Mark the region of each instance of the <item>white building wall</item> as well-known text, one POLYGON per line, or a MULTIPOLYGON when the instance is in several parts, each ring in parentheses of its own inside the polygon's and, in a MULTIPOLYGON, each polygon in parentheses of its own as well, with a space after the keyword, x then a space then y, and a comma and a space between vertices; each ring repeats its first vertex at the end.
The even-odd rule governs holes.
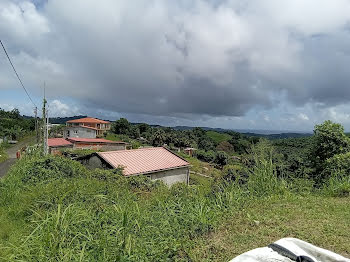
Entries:
POLYGON ((64 134, 64 137, 67 138, 96 138, 96 130, 91 129, 78 126, 74 127, 66 127, 64 134))
POLYGON ((189 167, 182 167, 184 168, 180 168, 169 170, 163 171, 155 173, 149 174, 150 175, 152 180, 161 180, 166 184, 169 186, 170 186, 176 183, 180 182, 184 183, 188 183, 189 177, 189 167))

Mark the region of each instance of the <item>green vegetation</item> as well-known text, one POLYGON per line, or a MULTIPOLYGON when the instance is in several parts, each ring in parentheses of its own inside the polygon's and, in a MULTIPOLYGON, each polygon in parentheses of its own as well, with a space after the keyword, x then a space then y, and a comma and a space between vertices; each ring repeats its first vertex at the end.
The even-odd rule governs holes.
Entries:
POLYGON ((1 143, 0 145, 0 163, 5 161, 8 157, 7 152, 6 154, 5 148, 1 143))
POLYGON ((6 137, 10 140, 18 140, 22 138, 27 135, 34 130, 35 130, 35 123, 34 119, 27 119, 21 116, 18 110, 16 109, 11 110, 13 111, 6 111, 0 108, 0 137, 6 137))
POLYGON ((206 135, 213 140, 216 144, 220 144, 221 142, 228 141, 232 138, 229 134, 224 133, 220 133, 213 131, 208 131, 207 130, 206 135))
MULTIPOLYGON (((122 176, 120 170, 89 170, 76 161, 60 156, 42 156, 38 153, 29 154, 15 164, 6 177, 0 180, 0 260, 5 261, 226 261, 243 252, 261 246, 265 246, 281 237, 297 237, 342 254, 346 256, 350 255, 348 227, 350 227, 349 195, 350 191, 350 156, 347 139, 340 125, 329 122, 316 126, 314 136, 309 138, 294 138, 269 141, 232 132, 219 136, 199 128, 183 131, 177 131, 170 128, 151 127, 145 124, 131 125, 125 119, 114 125, 113 129, 121 134, 109 133, 106 138, 113 140, 123 140, 135 145, 167 145, 175 150, 189 146, 198 148, 194 157, 180 153, 191 165, 190 185, 177 184, 169 188, 159 181, 152 181, 144 176, 126 178, 122 176), (217 137, 227 137, 223 141, 217 137)), ((77 152, 84 154, 91 152, 77 152)))

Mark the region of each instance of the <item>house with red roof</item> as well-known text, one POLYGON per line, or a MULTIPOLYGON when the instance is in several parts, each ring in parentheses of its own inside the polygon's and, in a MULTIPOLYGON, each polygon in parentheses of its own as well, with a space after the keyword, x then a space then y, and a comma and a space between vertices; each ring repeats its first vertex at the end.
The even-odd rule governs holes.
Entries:
POLYGON ((100 138, 79 138, 71 137, 66 140, 73 144, 75 149, 90 149, 97 150, 110 151, 125 150, 127 145, 127 143, 120 141, 113 141, 100 138))
POLYGON ((102 168, 115 169, 122 168, 123 175, 127 177, 141 175, 147 176, 153 180, 162 180, 165 184, 170 185, 180 182, 184 182, 188 184, 189 180, 189 171, 190 163, 164 147, 153 147, 151 148, 147 148, 128 150, 102 152, 98 152, 94 154, 80 158, 81 162, 91 168, 102 168))
POLYGON ((87 118, 76 119, 67 121, 66 124, 66 128, 65 137, 67 138, 71 137, 84 138, 93 138, 100 137, 106 132, 111 129, 111 123, 108 121, 101 120, 96 118, 86 117, 87 118))
POLYGON ((50 154, 57 155, 61 154, 61 150, 64 149, 66 149, 73 148, 74 144, 70 142, 63 138, 49 138, 48 140, 48 144, 49 152, 50 154))

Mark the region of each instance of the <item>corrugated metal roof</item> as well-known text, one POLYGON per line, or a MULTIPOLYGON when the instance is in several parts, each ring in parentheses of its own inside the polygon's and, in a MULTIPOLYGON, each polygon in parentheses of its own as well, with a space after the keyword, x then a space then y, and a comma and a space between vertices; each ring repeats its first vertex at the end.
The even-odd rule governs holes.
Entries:
POLYGON ((123 173, 125 176, 148 173, 180 167, 188 166, 190 164, 183 159, 166 149, 162 147, 158 147, 154 148, 146 148, 140 149, 128 150, 105 152, 98 152, 97 154, 113 167, 117 168, 121 166, 124 167, 123 173))
POLYGON ((50 147, 54 147, 63 146, 72 145, 72 143, 63 138, 49 138, 48 141, 48 146, 50 147))
POLYGON ((67 121, 67 123, 96 123, 107 124, 111 122, 107 121, 106 121, 94 118, 88 117, 85 118, 77 119, 67 121))
POLYGON ((69 137, 68 140, 74 143, 75 142, 93 143, 107 143, 122 144, 126 144, 125 142, 119 141, 113 141, 100 138, 81 138, 69 137))

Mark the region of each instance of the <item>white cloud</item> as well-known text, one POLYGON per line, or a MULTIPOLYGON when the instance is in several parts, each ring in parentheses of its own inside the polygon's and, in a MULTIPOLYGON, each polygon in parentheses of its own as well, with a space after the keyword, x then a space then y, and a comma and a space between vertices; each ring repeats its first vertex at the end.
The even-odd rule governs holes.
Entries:
POLYGON ((49 117, 59 117, 68 116, 79 115, 82 113, 78 110, 80 109, 76 106, 72 106, 64 103, 57 99, 50 102, 49 101, 48 107, 49 117))
POLYGON ((309 118, 306 114, 302 113, 299 113, 298 116, 299 119, 304 121, 308 121, 309 119, 309 118))
MULTIPOLYGON (((42 93, 42 85, 46 81, 48 97, 52 99, 52 112, 58 115, 71 114, 75 112, 109 112, 113 115, 121 113, 155 117, 191 118, 199 122, 206 118, 211 118, 212 123, 225 120, 227 116, 241 116, 259 108, 267 111, 262 121, 274 123, 276 119, 289 119, 291 127, 307 121, 311 125, 322 116, 347 121, 346 115, 330 112, 318 115, 319 109, 309 109, 307 104, 323 104, 324 108, 333 108, 349 100, 350 96, 347 86, 350 79, 346 70, 350 64, 350 37, 345 29, 350 20, 350 2, 346 0, 284 0, 271 0, 255 1, 231 0, 216 2, 201 0, 180 1, 142 0, 136 2, 107 0, 98 2, 91 0, 50 0, 39 8, 27 0, 1 0, 0 5, 0 26, 1 36, 21 76, 30 92, 38 95, 42 93), (289 108, 280 108, 272 96, 281 92, 287 94, 281 103, 290 103, 289 108), (70 97, 80 105, 76 108, 66 105, 62 97, 70 97)), ((18 83, 5 59, 0 59, 0 89, 18 88, 18 83)), ((268 125, 255 118, 251 125, 268 125)), ((250 121, 238 120, 247 125, 250 121)))

